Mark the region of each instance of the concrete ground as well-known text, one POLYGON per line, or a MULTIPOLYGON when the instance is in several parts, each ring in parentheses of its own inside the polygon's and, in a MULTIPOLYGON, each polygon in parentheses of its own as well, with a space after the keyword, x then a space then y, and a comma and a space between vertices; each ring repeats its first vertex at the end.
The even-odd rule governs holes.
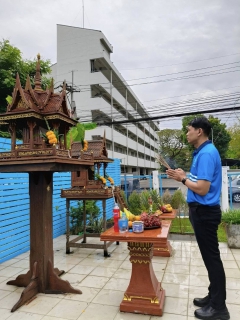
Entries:
MULTIPOLYGON (((19 320, 141 320, 193 320, 195 307, 192 302, 194 297, 203 297, 207 294, 208 280, 207 273, 202 261, 199 250, 195 241, 170 240, 174 251, 171 257, 153 257, 153 267, 157 277, 166 291, 166 296, 164 308, 164 313, 162 317, 126 313, 119 312, 119 306, 123 298, 123 294, 128 285, 131 274, 131 264, 129 260, 127 243, 113 244, 109 247, 111 258, 103 258, 103 250, 89 249, 74 249, 74 253, 70 255, 65 255, 65 235, 54 239, 54 252, 55 266, 66 271, 62 278, 67 280, 76 288, 82 289, 82 294, 38 294, 34 300, 20 308, 12 314, 10 310, 19 298, 23 289, 6 284, 6 282, 27 271, 29 264, 29 252, 20 255, 10 260, 0 264, 0 320, 19 320)), ((227 304, 232 320, 240 320, 240 250, 228 248, 226 243, 220 243, 221 254, 227 279, 227 304)), ((97 240, 92 238, 91 242, 97 240)))

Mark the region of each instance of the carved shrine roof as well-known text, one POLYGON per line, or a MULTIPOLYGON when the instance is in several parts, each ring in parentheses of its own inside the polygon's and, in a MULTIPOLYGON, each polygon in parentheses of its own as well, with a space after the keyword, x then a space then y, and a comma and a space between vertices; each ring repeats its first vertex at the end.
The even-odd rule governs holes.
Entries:
POLYGON ((63 88, 61 93, 54 93, 53 82, 52 81, 49 89, 45 90, 42 89, 41 77, 40 68, 40 55, 36 56, 38 58, 36 66, 36 73, 34 81, 34 88, 32 87, 29 76, 27 78, 24 90, 21 85, 19 75, 17 74, 15 87, 13 91, 12 98, 12 103, 8 105, 6 113, 0 115, 0 123, 4 123, 4 121, 15 119, 16 120, 31 117, 42 119, 44 118, 49 119, 60 119, 65 122, 75 125, 76 121, 70 117, 70 113, 67 107, 66 94, 66 86, 64 83, 63 88))

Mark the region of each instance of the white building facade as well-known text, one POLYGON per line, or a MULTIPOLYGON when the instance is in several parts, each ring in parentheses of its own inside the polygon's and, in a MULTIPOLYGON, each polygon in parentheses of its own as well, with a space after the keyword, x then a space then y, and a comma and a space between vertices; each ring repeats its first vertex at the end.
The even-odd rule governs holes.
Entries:
POLYGON ((57 63, 52 66, 52 77, 54 78, 55 88, 61 85, 65 79, 70 93, 69 101, 72 105, 73 110, 76 105, 75 113, 81 122, 95 122, 99 124, 97 128, 93 130, 86 131, 85 136, 86 140, 98 139, 103 136, 105 130, 106 134, 108 154, 109 158, 116 158, 121 159, 121 172, 126 173, 149 174, 159 166, 155 161, 155 155, 158 150, 158 136, 156 132, 159 130, 156 124, 152 121, 132 122, 112 125, 111 122, 116 121, 133 120, 137 118, 147 118, 149 116, 139 100, 110 60, 110 56, 113 51, 112 46, 101 31, 80 28, 61 25, 57 25, 57 63))

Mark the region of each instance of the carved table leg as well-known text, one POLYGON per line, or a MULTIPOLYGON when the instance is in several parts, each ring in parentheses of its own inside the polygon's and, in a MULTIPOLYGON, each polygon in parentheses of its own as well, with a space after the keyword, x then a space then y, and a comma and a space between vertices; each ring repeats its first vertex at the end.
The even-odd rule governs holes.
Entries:
POLYGON ((124 295, 123 301, 120 305, 120 311, 127 312, 138 313, 162 316, 165 296, 165 290, 162 289, 161 284, 157 279, 154 272, 152 265, 153 247, 153 243, 144 243, 128 242, 128 248, 130 252, 130 261, 132 264, 132 273, 129 285, 124 295))

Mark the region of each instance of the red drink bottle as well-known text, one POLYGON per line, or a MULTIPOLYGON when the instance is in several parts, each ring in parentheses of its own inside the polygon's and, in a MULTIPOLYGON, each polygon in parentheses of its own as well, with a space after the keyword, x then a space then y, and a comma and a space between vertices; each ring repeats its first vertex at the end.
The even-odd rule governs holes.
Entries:
POLYGON ((120 208, 119 208, 117 203, 115 203, 115 205, 113 209, 113 213, 114 227, 114 232, 119 232, 118 219, 119 221, 120 215, 120 208))

